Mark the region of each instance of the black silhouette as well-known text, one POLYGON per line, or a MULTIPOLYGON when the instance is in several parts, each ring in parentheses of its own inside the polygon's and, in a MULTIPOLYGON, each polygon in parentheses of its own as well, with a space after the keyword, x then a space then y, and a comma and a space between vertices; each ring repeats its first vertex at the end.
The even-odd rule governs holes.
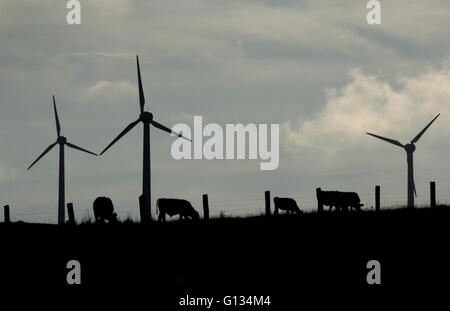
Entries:
POLYGON ((190 202, 186 200, 181 199, 159 198, 156 203, 157 207, 157 213, 159 210, 159 214, 158 221, 166 221, 166 214, 172 217, 175 215, 180 215, 180 220, 189 218, 195 220, 199 220, 199 214, 193 207, 190 202))
POLYGON ((8 223, 12 222, 10 220, 10 212, 9 205, 5 205, 4 208, 4 223, 8 223))
POLYGON ((67 204, 68 218, 67 224, 71 225, 75 225, 76 224, 74 211, 73 207, 73 203, 69 203, 67 204))
POLYGON ((209 218, 209 205, 208 196, 207 194, 203 194, 202 198, 203 204, 203 218, 204 220, 208 220, 209 218))
POLYGON ((270 196, 270 191, 265 191, 265 214, 266 216, 270 216, 271 214, 270 201, 271 203, 270 196))
POLYGON ((418 133, 414 139, 412 139, 410 143, 404 145, 396 140, 369 133, 367 134, 390 143, 398 146, 404 148, 407 154, 408 177, 407 184, 408 185, 407 190, 408 207, 414 207, 414 196, 417 196, 414 180, 413 169, 413 154, 416 149, 414 144, 419 141, 420 138, 431 125, 440 115, 439 113, 422 131, 418 133))
POLYGON ((140 112, 139 118, 131 123, 99 154, 101 155, 104 153, 121 138, 125 135, 140 122, 144 124, 143 131, 143 180, 142 184, 143 190, 143 203, 142 207, 146 220, 151 219, 151 209, 150 205, 151 199, 150 158, 150 124, 159 129, 182 138, 192 141, 185 137, 180 133, 173 132, 171 129, 155 121, 151 112, 144 110, 145 99, 142 84, 140 70, 139 59, 136 55, 139 92, 140 112))
POLYGON ((117 215, 114 211, 114 206, 111 199, 107 197, 97 197, 94 201, 93 205, 93 209, 96 223, 117 223, 117 215))
POLYGON ((59 162, 59 183, 58 206, 58 224, 64 224, 65 222, 65 164, 64 148, 67 144, 68 147, 97 156, 97 154, 70 143, 67 140, 65 136, 61 136, 61 128, 57 111, 55 100, 55 96, 53 96, 53 104, 56 124, 57 136, 57 141, 49 146, 28 168, 28 171, 36 163, 58 143, 60 147, 59 162))
POLYGON ((293 214, 291 213, 300 214, 302 213, 295 200, 291 198, 286 198, 274 197, 274 213, 275 215, 279 214, 279 210, 285 210, 287 214, 293 214))
POLYGON ((330 212, 334 206, 336 211, 347 211, 353 209, 359 211, 364 204, 360 204, 360 199, 357 193, 353 192, 326 191, 322 191, 320 187, 316 189, 317 198, 319 205, 324 205, 329 206, 330 212))
MULTIPOLYGON (((416 289, 447 289, 440 281, 449 279, 448 265, 450 254, 442 248, 448 241, 448 222, 450 211, 448 207, 405 209, 383 209, 377 213, 367 210, 356 213, 305 213, 301 216, 269 217, 264 215, 244 217, 213 217, 207 222, 175 222, 159 223, 149 229, 145 226, 88 225, 60 228, 52 225, 31 223, 8 226, 0 222, 0 235, 2 239, 0 262, 2 273, 0 283, 6 291, 26 286, 23 281, 31 277, 40 280, 40 288, 54 288, 65 279, 64 263, 73 256, 81 259, 82 286, 94 287, 97 293, 99 288, 113 294, 119 289, 131 297, 136 294, 149 297, 147 305, 162 297, 162 306, 152 308, 156 310, 173 310, 169 300, 192 292, 223 296, 232 291, 243 293, 250 291, 260 293, 268 292, 275 297, 270 307, 260 309, 290 310, 289 306, 278 308, 278 301, 299 302, 297 291, 301 290, 319 300, 327 300, 329 293, 342 293, 345 298, 362 286, 367 290, 365 263, 372 258, 380 260, 382 267, 382 290, 416 289), (33 263, 40 269, 30 269, 30 254, 36 254, 33 263), (178 278, 183 278, 183 284, 175 284, 178 278)), ((305 305, 302 298, 297 310, 305 305)), ((104 295, 97 297, 104 304, 104 295)))

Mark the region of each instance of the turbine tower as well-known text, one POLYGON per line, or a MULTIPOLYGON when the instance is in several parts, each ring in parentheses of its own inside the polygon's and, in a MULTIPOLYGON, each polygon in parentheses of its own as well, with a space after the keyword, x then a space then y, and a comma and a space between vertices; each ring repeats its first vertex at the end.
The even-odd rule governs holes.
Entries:
POLYGON ((395 145, 401 147, 406 151, 407 157, 407 202, 409 208, 414 208, 414 196, 417 196, 414 180, 413 159, 413 154, 416 149, 415 143, 417 143, 421 137, 434 121, 438 118, 440 114, 438 114, 431 122, 427 124, 425 128, 420 132, 412 139, 410 143, 403 145, 399 141, 377 135, 369 133, 367 134, 395 145))
POLYGON ((91 154, 97 156, 97 154, 82 148, 71 143, 67 141, 66 137, 61 136, 61 128, 56 106, 55 100, 55 96, 53 96, 53 105, 55 117, 56 124, 57 138, 56 142, 50 145, 28 168, 28 171, 36 163, 57 144, 59 144, 59 182, 58 205, 58 224, 60 225, 65 223, 65 164, 64 166, 65 158, 65 147, 66 145, 71 148, 91 154))
POLYGON ((150 162, 150 124, 159 129, 191 141, 191 140, 183 136, 182 133, 176 133, 169 128, 155 121, 151 112, 144 110, 145 100, 142 84, 139 61, 138 55, 136 58, 137 66, 138 86, 139 92, 140 114, 139 118, 131 123, 100 153, 100 155, 104 154, 107 150, 132 129, 141 121, 143 124, 143 166, 142 181, 143 209, 141 217, 143 217, 142 221, 147 221, 151 219, 151 178, 150 171, 151 173, 150 162))

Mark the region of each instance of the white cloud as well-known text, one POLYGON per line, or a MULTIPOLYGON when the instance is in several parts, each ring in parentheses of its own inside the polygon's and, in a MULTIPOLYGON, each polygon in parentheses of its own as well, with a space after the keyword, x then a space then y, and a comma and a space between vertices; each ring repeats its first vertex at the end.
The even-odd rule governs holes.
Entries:
POLYGON ((94 85, 90 87, 88 91, 91 95, 110 96, 113 94, 136 94, 136 85, 134 85, 128 81, 97 81, 94 85))
MULTIPOLYGON (((407 77, 402 77, 393 83, 384 82, 372 75, 367 75, 356 69, 350 73, 352 81, 339 90, 333 89, 327 90, 327 100, 324 108, 310 119, 306 120, 299 119, 297 125, 290 122, 284 123, 282 127, 286 149, 293 151, 303 148, 316 148, 333 152, 337 152, 343 148, 369 142, 365 133, 370 132, 378 133, 383 136, 396 138, 404 142, 413 138, 425 125, 428 121, 438 113, 442 114, 438 123, 447 124, 450 120, 450 68, 446 65, 443 69, 436 71, 431 70, 427 72, 407 77)), ((448 130, 441 130, 432 135, 449 135, 448 130)))

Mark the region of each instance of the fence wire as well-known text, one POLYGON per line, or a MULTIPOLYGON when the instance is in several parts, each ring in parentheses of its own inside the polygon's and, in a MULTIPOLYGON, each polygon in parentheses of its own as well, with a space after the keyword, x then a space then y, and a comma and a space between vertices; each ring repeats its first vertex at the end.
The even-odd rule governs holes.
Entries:
MULTIPOLYGON (((263 191, 260 198, 215 198, 209 196, 208 200, 209 202, 210 216, 214 217, 219 215, 232 216, 240 216, 257 215, 265 212, 265 199, 263 191)), ((24 210, 19 207, 10 206, 11 221, 16 221, 20 220, 34 222, 54 223, 53 219, 56 212, 47 208, 44 210, 24 210)), ((402 192, 383 192, 383 188, 381 188, 381 203, 382 207, 396 207, 406 205, 406 193, 402 192)), ((299 194, 288 196, 296 200, 301 209, 307 211, 312 211, 317 209, 317 202, 315 193, 306 195, 299 194)), ((124 219, 128 217, 137 220, 139 219, 139 209, 138 205, 118 205, 114 207, 120 219, 124 219)), ((375 205, 375 191, 359 192, 362 203, 364 203, 364 208, 369 209, 375 205)), ((75 205, 75 213, 78 221, 84 218, 87 219, 93 217, 92 208, 83 206, 78 208, 75 205)), ((440 204, 444 204, 450 201, 450 189, 436 190, 436 201, 440 204)), ((429 204, 430 194, 426 191, 418 192, 418 197, 416 200, 417 206, 423 206, 429 204)), ((190 201, 198 211, 202 212, 202 199, 192 200, 190 201)), ((152 214, 155 215, 155 207, 156 201, 152 203, 152 214)), ((278 195, 271 193, 271 206, 273 210, 273 197, 278 195)), ((3 215, 1 215, 1 220, 3 221, 3 215)))

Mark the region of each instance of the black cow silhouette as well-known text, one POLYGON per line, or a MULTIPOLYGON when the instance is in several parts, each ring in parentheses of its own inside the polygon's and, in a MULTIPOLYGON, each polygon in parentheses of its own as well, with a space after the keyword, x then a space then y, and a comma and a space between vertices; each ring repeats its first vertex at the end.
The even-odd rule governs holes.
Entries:
POLYGON ((161 198, 158 199, 156 204, 157 206, 157 212, 159 211, 158 221, 166 221, 166 214, 171 217, 175 215, 180 215, 180 220, 189 218, 195 220, 199 220, 199 214, 193 207, 189 201, 181 199, 161 198))
POLYGON ((287 212, 285 213, 290 213, 301 214, 302 212, 298 206, 295 200, 291 198, 286 198, 274 197, 274 214, 278 214, 280 209, 281 210, 285 210, 287 212))
POLYGON ((117 215, 114 211, 114 206, 111 199, 107 197, 97 197, 94 201, 93 206, 95 221, 98 223, 106 223, 104 222, 113 223, 117 223, 117 215))
POLYGON ((347 211, 353 209, 359 211, 364 204, 360 204, 360 198, 356 192, 351 192, 329 191, 323 191, 319 188, 317 188, 317 199, 320 204, 329 206, 330 212, 334 206, 336 211, 347 211))

